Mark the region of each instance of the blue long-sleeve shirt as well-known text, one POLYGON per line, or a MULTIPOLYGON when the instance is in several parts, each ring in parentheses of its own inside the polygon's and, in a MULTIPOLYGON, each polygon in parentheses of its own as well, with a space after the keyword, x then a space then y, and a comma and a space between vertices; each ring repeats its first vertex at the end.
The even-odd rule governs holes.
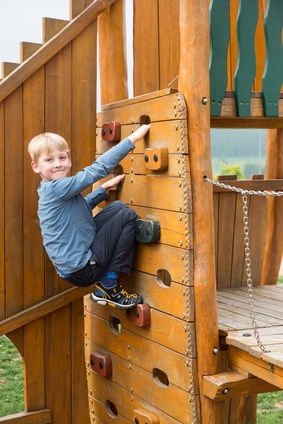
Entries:
POLYGON ((70 274, 83 268, 90 259, 92 254, 91 249, 96 233, 96 230, 92 215, 92 209, 103 200, 107 199, 108 195, 104 189, 100 187, 85 197, 80 193, 95 182, 110 174, 117 165, 130 151, 134 149, 134 145, 130 139, 127 138, 106 152, 98 159, 89 166, 85 168, 73 176, 51 181, 50 182, 42 181, 38 190, 39 199, 38 206, 38 214, 44 246, 49 257, 56 268, 62 274, 70 274))

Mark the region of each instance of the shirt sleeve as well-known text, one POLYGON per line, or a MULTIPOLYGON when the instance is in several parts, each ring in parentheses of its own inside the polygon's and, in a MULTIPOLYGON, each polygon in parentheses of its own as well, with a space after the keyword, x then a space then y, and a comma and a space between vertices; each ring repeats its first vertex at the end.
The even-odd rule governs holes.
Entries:
POLYGON ((100 186, 92 192, 84 197, 85 201, 87 202, 91 209, 94 209, 98 204, 104 200, 106 200, 110 197, 109 196, 102 186, 100 186))

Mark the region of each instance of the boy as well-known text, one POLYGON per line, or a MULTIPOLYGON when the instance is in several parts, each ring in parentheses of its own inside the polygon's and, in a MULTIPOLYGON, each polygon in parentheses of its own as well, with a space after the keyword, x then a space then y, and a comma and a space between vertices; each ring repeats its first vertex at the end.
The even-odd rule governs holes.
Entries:
POLYGON ((119 285, 119 272, 130 273, 134 249, 137 213, 119 201, 111 202, 93 218, 92 209, 102 201, 108 198, 107 190, 116 186, 124 179, 125 175, 119 175, 103 184, 93 192, 85 197, 80 194, 83 190, 102 178, 110 174, 115 167, 129 152, 135 148, 134 144, 148 133, 150 125, 142 125, 139 129, 106 152, 92 164, 73 176, 68 177, 71 167, 70 151, 67 142, 61 136, 51 133, 40 134, 31 140, 28 147, 28 151, 31 157, 31 165, 34 172, 40 175, 42 180, 38 189, 39 200, 38 207, 38 213, 44 246, 59 275, 64 279, 77 286, 88 286, 94 284, 94 291, 90 296, 93 301, 103 305, 107 304, 121 308, 130 308, 142 302, 142 297, 137 294, 129 294, 119 285))

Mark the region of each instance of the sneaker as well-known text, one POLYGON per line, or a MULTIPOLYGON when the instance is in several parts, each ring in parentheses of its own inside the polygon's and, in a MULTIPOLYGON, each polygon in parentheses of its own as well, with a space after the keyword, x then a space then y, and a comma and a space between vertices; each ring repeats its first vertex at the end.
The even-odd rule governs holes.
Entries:
POLYGON ((94 286, 94 292, 90 294, 90 299, 94 302, 103 305, 109 304, 109 306, 125 309, 131 308, 143 302, 142 297, 137 294, 128 294, 118 283, 114 288, 108 289, 103 287, 99 280, 94 286))

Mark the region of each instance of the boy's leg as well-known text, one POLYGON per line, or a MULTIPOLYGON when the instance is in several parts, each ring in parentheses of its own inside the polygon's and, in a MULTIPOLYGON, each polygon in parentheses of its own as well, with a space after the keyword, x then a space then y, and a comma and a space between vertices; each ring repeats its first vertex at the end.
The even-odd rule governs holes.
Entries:
POLYGON ((103 304, 109 303, 111 305, 126 308, 132 307, 142 302, 142 298, 138 295, 134 294, 129 294, 119 286, 118 278, 119 272, 129 272, 131 268, 134 250, 136 226, 137 214, 121 202, 117 201, 108 204, 94 219, 97 228, 97 232, 92 250, 93 252, 93 257, 99 265, 102 275, 96 284, 94 292, 90 298, 94 301, 103 304))

